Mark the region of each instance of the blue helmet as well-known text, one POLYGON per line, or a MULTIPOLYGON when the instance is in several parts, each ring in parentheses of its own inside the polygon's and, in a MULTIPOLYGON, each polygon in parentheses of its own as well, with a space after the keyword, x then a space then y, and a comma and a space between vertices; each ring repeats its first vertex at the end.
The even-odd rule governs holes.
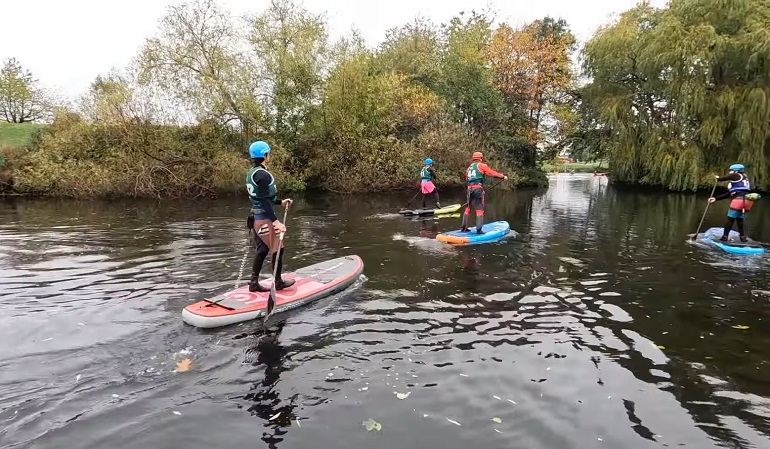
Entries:
POLYGON ((252 159, 257 158, 264 158, 270 151, 269 145, 265 142, 260 140, 252 143, 249 148, 249 154, 252 159))
POLYGON ((730 166, 729 169, 731 171, 743 172, 745 169, 744 165, 742 164, 734 164, 730 166))
POLYGON ((433 163, 432 159, 431 158, 427 158, 426 160, 425 158, 425 164, 430 165, 433 163))

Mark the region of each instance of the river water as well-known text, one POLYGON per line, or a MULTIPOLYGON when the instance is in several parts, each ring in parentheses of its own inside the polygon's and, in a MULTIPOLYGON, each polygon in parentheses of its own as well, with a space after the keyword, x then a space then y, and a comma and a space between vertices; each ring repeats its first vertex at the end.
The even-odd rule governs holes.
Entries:
MULTIPOLYGON (((687 242, 703 211, 705 196, 622 191, 589 174, 552 176, 547 191, 489 192, 487 218, 508 220, 517 234, 495 243, 457 249, 431 239, 437 232, 458 227, 459 217, 413 220, 392 214, 409 196, 342 197, 313 195, 297 199, 288 218, 286 270, 351 253, 363 257, 366 275, 347 292, 278 316, 265 336, 258 322, 200 331, 181 322, 183 306, 233 288, 244 250, 246 201, 239 198, 187 202, 10 200, 0 202, 0 380, 0 447, 7 448, 388 448, 541 448, 556 449, 684 447, 770 448, 770 351, 767 264, 762 257, 731 256, 687 242), (368 432, 362 422, 372 419, 382 427, 368 432), (188 371, 175 369, 184 358, 192 362, 188 371)), ((770 208, 760 202, 747 223, 751 237, 770 242, 770 208)), ((721 226, 727 204, 720 202, 709 208, 704 227, 721 226)))

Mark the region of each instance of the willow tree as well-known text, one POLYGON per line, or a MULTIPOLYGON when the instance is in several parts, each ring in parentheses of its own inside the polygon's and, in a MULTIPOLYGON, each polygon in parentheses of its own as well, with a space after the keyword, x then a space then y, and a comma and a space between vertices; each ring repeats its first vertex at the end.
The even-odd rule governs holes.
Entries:
POLYGON ((492 73, 487 65, 484 53, 492 38, 491 19, 482 14, 471 12, 470 16, 464 21, 455 16, 448 24, 443 26, 442 77, 439 92, 447 99, 460 123, 468 127, 469 134, 487 138, 498 128, 504 111, 502 96, 493 84, 492 73))
POLYGON ((610 168, 618 179, 627 182, 664 185, 673 190, 695 189, 709 181, 710 174, 729 162, 742 161, 749 167, 758 186, 767 186, 769 181, 766 148, 770 134, 770 31, 770 4, 760 0, 673 0, 667 9, 658 9, 642 4, 624 13, 618 22, 599 31, 584 48, 584 72, 593 79, 584 90, 584 99, 593 110, 597 119, 608 131, 610 168))
POLYGON ((679 0, 673 2, 654 31, 645 55, 647 59, 655 58, 657 65, 666 68, 666 94, 671 99, 674 112, 680 122, 693 121, 692 137, 701 153, 700 160, 704 168, 719 169, 739 160, 751 169, 753 182, 766 187, 770 178, 767 152, 770 136, 770 4, 765 0, 734 0, 729 2, 714 0, 679 0))
POLYGON ((384 70, 402 74, 414 81, 432 89, 437 89, 441 75, 441 44, 438 30, 429 20, 419 17, 404 26, 387 30, 385 40, 380 44, 377 59, 384 70))
POLYGON ((272 0, 269 7, 263 13, 248 17, 249 30, 248 37, 262 91, 266 93, 264 105, 271 117, 272 129, 276 136, 286 143, 295 143, 301 126, 305 123, 311 110, 320 100, 323 94, 323 82, 328 68, 326 62, 329 55, 328 33, 325 21, 321 15, 313 14, 296 4, 291 0, 272 0))
POLYGON ((80 109, 89 120, 94 123, 116 125, 128 122, 139 117, 133 103, 133 92, 124 76, 118 73, 111 73, 105 76, 99 75, 91 84, 88 91, 80 100, 80 109))
POLYGON ((656 181, 647 179, 650 170, 656 166, 666 165, 670 159, 662 160, 658 157, 668 141, 660 135, 665 125, 661 119, 668 110, 658 78, 659 70, 640 59, 649 43, 649 35, 659 20, 660 11, 646 4, 642 4, 622 14, 618 22, 599 30, 584 48, 584 70, 593 80, 583 91, 583 101, 595 111, 597 120, 610 130, 608 138, 612 141, 609 157, 611 170, 618 180, 636 182, 656 181))
POLYGON ((160 22, 159 35, 146 41, 136 61, 141 70, 140 81, 144 84, 154 83, 175 96, 177 101, 186 107, 194 109, 199 119, 215 119, 222 123, 234 123, 247 133, 253 134, 264 129, 264 114, 257 101, 259 94, 253 67, 246 63, 247 59, 241 50, 243 37, 234 26, 228 13, 220 9, 213 0, 195 0, 191 2, 170 6, 160 22))

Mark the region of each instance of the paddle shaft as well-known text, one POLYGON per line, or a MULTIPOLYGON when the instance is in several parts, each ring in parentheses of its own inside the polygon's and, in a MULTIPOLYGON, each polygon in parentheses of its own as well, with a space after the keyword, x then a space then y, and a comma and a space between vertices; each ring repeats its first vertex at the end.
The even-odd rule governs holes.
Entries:
MULTIPOLYGON (((275 261, 273 269, 273 278, 270 293, 268 298, 268 302, 266 307, 265 320, 266 321, 274 308, 276 303, 276 283, 277 269, 279 265, 282 245, 285 233, 285 231, 280 233, 279 240, 279 244, 275 254, 275 261)), ((282 223, 285 225, 289 208, 288 203, 285 209, 282 223)))
POLYGON ((404 208, 408 207, 415 198, 422 193, 421 190, 414 195, 404 207, 404 208))
MULTIPOLYGON (((708 209, 711 203, 709 202, 708 201, 697 229, 691 240, 695 241, 700 230, 706 215, 708 209)), ((713 197, 717 184, 717 183, 716 179, 710 195, 709 198, 713 197)))
MULTIPOLYGON (((235 282, 234 289, 238 289, 242 276, 245 265, 251 245, 252 241, 252 234, 253 228, 248 230, 247 243, 241 263, 237 278, 235 282)), ((219 304, 222 301, 228 297, 224 296, 222 298, 216 301, 207 301, 213 305, 219 304)), ((219 305, 223 308, 224 306, 219 305)))
POLYGON ((248 229, 247 244, 245 248, 237 278, 235 282, 234 289, 238 289, 239 286, 242 279, 243 272, 248 255, 250 247, 252 246, 252 234, 253 228, 248 229))

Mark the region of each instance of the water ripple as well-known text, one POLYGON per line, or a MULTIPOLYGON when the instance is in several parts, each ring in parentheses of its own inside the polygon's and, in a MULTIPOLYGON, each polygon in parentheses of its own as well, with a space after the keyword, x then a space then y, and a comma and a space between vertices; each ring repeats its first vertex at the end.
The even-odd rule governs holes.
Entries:
POLYGON ((348 291, 279 317, 266 331, 257 322, 204 331, 182 324, 178 313, 187 304, 233 287, 245 249, 244 206, 239 199, 167 204, 151 202, 0 202, 0 337, 14 344, 0 347, 0 439, 10 447, 244 447, 261 438, 267 447, 464 447, 471 444, 492 447, 609 447, 642 448, 660 445, 763 447, 770 433, 766 354, 769 340, 761 330, 767 317, 761 296, 767 276, 741 277, 730 264, 715 265, 682 240, 699 214, 688 214, 690 197, 626 193, 578 174, 553 178, 547 193, 496 193, 487 206, 490 219, 507 219, 519 235, 502 243, 461 249, 440 244, 423 232, 455 227, 454 219, 428 221, 381 217, 394 203, 393 196, 298 198, 288 221, 286 269, 356 252, 364 258, 367 276, 348 291), (367 432, 360 423, 370 418, 382 423, 381 436, 367 432), (176 372, 177 363, 187 357, 192 363, 190 372, 176 372), (40 217, 60 217, 55 227, 40 226, 40 217))

